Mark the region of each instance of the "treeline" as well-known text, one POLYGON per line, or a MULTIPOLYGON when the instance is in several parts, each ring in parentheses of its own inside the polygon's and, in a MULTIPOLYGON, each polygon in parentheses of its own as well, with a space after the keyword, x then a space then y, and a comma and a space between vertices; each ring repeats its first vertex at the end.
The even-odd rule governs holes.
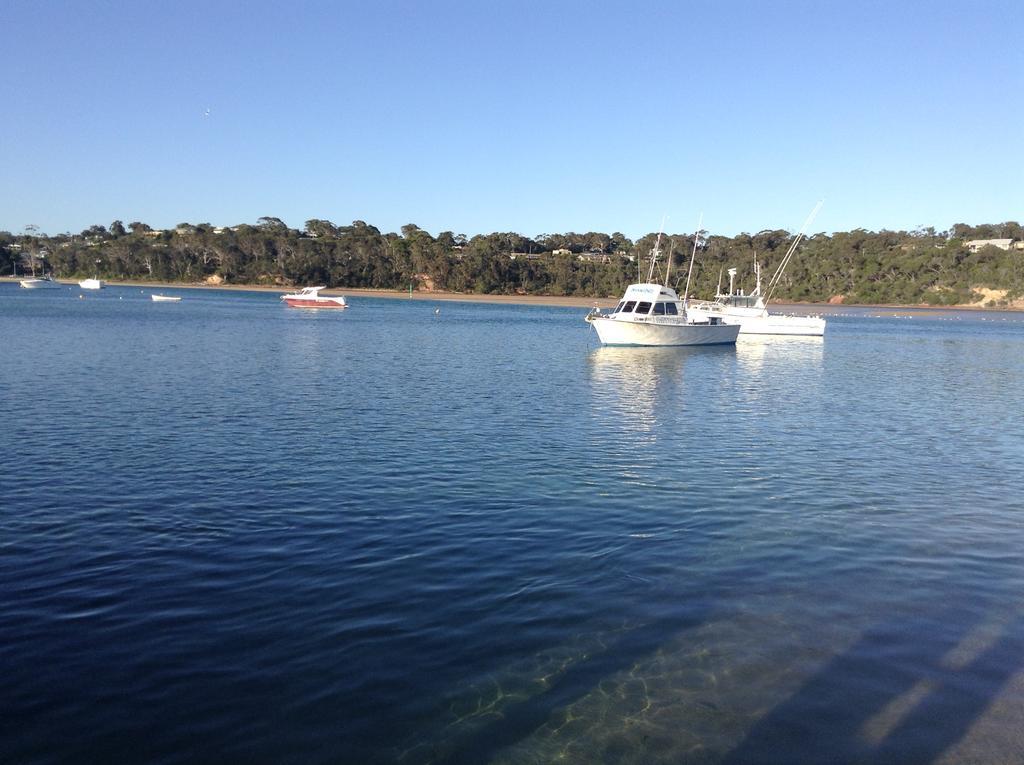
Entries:
MULTIPOLYGON (((181 224, 172 230, 155 230, 143 223, 96 225, 77 234, 46 235, 30 228, 18 235, 0 231, 0 274, 50 271, 58 278, 99 277, 112 280, 142 280, 291 286, 317 284, 349 288, 428 289, 472 293, 618 297, 627 284, 647 275, 648 257, 658 235, 651 233, 634 242, 620 233, 546 234, 531 238, 515 233, 495 233, 470 237, 445 231, 435 236, 410 223, 397 233, 385 233, 360 220, 344 227, 319 219, 309 220, 302 231, 287 227, 279 218, 266 217, 254 224, 222 228, 206 224, 181 224)), ((983 239, 1024 240, 1024 229, 1016 222, 980 226, 956 225, 950 230, 878 231, 861 230, 808 236, 801 243, 774 295, 774 300, 823 301, 842 295, 846 302, 950 305, 978 300, 977 287, 1006 291, 996 304, 1024 296, 1024 249, 986 246, 973 253, 966 242, 983 239)), ((755 255, 766 282, 796 237, 783 229, 726 237, 703 233, 698 237, 696 266, 691 295, 712 296, 724 268, 737 267, 737 287, 752 288, 755 255)), ((664 235, 661 250, 672 262, 671 283, 681 285, 694 241, 693 234, 664 235)))

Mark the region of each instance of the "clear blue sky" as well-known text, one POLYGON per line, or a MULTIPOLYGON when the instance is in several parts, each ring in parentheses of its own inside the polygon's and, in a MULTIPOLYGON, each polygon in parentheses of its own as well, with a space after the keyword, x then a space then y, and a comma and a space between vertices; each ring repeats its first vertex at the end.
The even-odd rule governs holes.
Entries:
POLYGON ((357 218, 390 232, 412 222, 433 233, 620 231, 633 238, 656 229, 665 214, 669 231, 690 231, 703 211, 705 228, 722 235, 777 227, 796 230, 819 197, 827 201, 812 230, 900 228, 1024 220, 1024 1, 971 2, 729 2, 725 0, 687 3, 507 2, 60 2, 5 0, 0 5, 0 104, 0 229, 16 232, 33 223, 49 234, 136 219, 162 229, 184 221, 230 225, 275 215, 296 228, 314 216, 346 224, 357 218))

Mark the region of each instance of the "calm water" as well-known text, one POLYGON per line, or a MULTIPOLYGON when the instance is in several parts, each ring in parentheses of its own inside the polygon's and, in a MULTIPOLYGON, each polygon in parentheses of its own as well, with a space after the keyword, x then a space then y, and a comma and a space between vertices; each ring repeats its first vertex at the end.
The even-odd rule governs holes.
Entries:
POLYGON ((741 342, 733 349, 601 349, 578 310, 353 298, 349 312, 308 313, 284 308, 274 295, 193 290, 178 304, 154 304, 139 289, 111 288, 80 301, 77 290, 31 292, 0 284, 0 762, 583 763, 1024 762, 1024 436, 1024 317, 1018 314, 877 315, 867 310, 830 318, 827 338, 741 342))

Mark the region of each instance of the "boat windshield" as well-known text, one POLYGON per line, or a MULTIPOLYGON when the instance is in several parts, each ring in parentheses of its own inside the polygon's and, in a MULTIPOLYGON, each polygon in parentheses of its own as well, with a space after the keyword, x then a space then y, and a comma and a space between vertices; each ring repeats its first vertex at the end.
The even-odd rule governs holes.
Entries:
POLYGON ((652 304, 649 302, 642 301, 637 304, 635 313, 647 315, 650 312, 652 304))
POLYGON ((655 315, 665 315, 666 311, 666 304, 663 302, 658 302, 654 304, 654 308, 652 313, 655 315))
POLYGON ((752 308, 757 306, 758 296, 732 295, 726 297, 725 303, 732 306, 752 308))
POLYGON ((677 307, 674 302, 666 302, 665 305, 665 313, 668 315, 678 315, 677 307))
POLYGON ((627 301, 624 305, 622 309, 622 313, 627 313, 632 312, 636 304, 636 301, 627 301))

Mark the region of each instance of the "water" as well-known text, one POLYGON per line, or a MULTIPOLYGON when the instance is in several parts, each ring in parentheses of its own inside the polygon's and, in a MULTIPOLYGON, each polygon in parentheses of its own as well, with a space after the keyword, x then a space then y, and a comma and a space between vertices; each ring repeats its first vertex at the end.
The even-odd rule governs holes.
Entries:
POLYGON ((184 290, 181 304, 155 304, 139 288, 111 288, 78 301, 77 290, 32 292, 0 284, 0 761, 19 762, 580 763, 1018 762, 1024 760, 1024 534, 1021 522, 1024 388, 1024 323, 1022 315, 851 311, 830 318, 827 338, 741 341, 735 349, 600 349, 577 309, 353 298, 346 312, 303 312, 282 307, 274 294, 184 290))

